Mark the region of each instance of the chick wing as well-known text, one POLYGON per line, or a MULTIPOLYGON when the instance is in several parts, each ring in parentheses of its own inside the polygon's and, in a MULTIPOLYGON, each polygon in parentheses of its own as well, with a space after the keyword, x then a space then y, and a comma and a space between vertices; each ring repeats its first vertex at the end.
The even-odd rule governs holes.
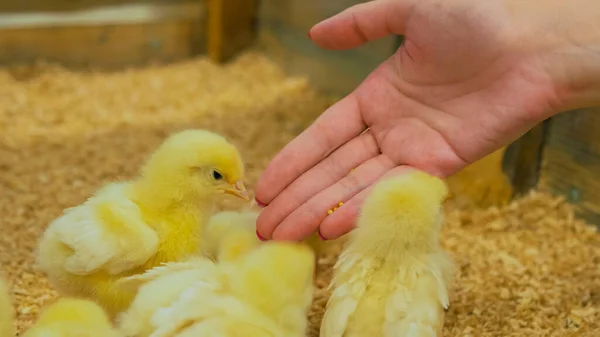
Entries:
POLYGON ((119 274, 127 270, 140 266, 156 253, 159 241, 157 235, 142 219, 139 207, 127 197, 126 192, 127 185, 114 183, 107 186, 100 190, 98 194, 79 206, 66 209, 61 217, 54 221, 44 236, 40 245, 40 252, 38 256, 42 266, 47 265, 44 261, 61 256, 53 253, 57 244, 67 247, 72 251, 61 266, 68 272, 75 275, 88 275, 103 269, 111 275, 119 274))
POLYGON ((370 276, 380 265, 376 260, 367 258, 358 254, 354 254, 348 251, 344 251, 340 256, 334 267, 336 271, 329 287, 330 289, 334 289, 326 306, 326 310, 323 318, 320 332, 320 336, 333 337, 343 337, 347 327, 350 316, 354 313, 369 284, 370 276))

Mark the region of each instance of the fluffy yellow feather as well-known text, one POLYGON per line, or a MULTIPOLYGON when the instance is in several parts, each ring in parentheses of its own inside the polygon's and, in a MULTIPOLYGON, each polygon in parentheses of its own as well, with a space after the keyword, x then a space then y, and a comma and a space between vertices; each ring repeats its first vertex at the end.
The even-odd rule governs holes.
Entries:
POLYGON ((16 332, 14 326, 14 310, 12 302, 12 297, 10 294, 10 289, 7 283, 2 279, 0 279, 0 337, 14 337, 16 332))
POLYGON ((65 297, 59 299, 55 302, 44 309, 33 326, 23 334, 23 337, 120 337, 117 331, 112 325, 110 320, 107 314, 99 305, 92 301, 83 299, 65 297))
POLYGON ((222 136, 205 130, 186 130, 172 135, 152 154, 143 167, 139 177, 131 181, 108 184, 99 190, 83 204, 66 210, 60 217, 51 223, 41 238, 37 254, 37 264, 48 277, 52 285, 63 294, 93 299, 102 305, 112 317, 126 309, 136 294, 115 286, 115 281, 123 277, 141 273, 164 262, 179 261, 200 253, 204 226, 212 212, 213 201, 218 194, 227 193, 248 200, 248 195, 242 181, 244 174, 243 162, 237 149, 222 136))
POLYGON ((121 281, 121 283, 133 282, 141 286, 137 296, 129 309, 119 319, 121 332, 126 335, 162 337, 160 336, 174 336, 279 337, 305 337, 307 325, 307 313, 312 301, 313 288, 312 277, 314 270, 314 253, 307 245, 288 242, 266 242, 235 259, 215 262, 207 258, 198 258, 187 262, 171 263, 121 281))
POLYGON ((185 291, 199 283, 211 289, 218 289, 221 285, 223 277, 214 261, 204 257, 196 257, 185 261, 167 263, 149 270, 142 274, 124 278, 118 281, 118 286, 138 292, 136 296, 128 310, 120 314, 117 318, 119 331, 126 336, 150 336, 156 328, 152 325, 153 317, 159 308, 168 307, 178 300, 185 291))
POLYGON ((257 237, 255 231, 255 224, 259 213, 255 211, 245 211, 241 212, 229 211, 223 211, 212 216, 208 222, 203 238, 204 242, 203 247, 204 251, 204 255, 209 257, 216 261, 231 261, 245 254, 262 243, 257 237))
MULTIPOLYGON (((212 216, 207 225, 205 233, 203 237, 205 241, 203 245, 205 255, 217 261, 228 260, 232 260, 243 255, 262 243, 258 238, 256 234, 256 220, 259 214, 259 211, 223 211, 212 216)), ((318 257, 327 253, 335 247, 339 246, 344 238, 326 241, 321 240, 316 232, 301 242, 314 249, 316 265, 318 257)), ((314 276, 317 277, 316 271, 314 276)))
POLYGON ((334 269, 334 276, 330 286, 333 290, 321 326, 321 337, 345 337, 366 336, 401 337, 441 336, 445 311, 449 306, 448 285, 454 274, 454 264, 439 245, 438 238, 444 220, 442 205, 448 195, 447 186, 441 179, 416 170, 401 176, 382 180, 375 187, 362 206, 356 229, 349 234, 348 241, 334 269))

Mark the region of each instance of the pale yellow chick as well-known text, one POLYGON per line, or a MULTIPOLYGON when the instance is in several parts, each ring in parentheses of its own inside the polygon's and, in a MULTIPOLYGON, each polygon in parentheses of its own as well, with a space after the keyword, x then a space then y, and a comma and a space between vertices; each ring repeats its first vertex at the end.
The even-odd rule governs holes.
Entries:
POLYGON ((108 316, 104 310, 97 304, 89 300, 65 297, 58 300, 44 309, 33 326, 22 335, 24 337, 120 337, 117 331, 112 325, 108 316))
POLYGON ((348 241, 334 269, 334 276, 330 286, 333 291, 328 303, 321 327, 320 337, 361 337, 365 336, 402 337, 441 336, 445 312, 449 308, 448 286, 454 275, 454 263, 439 245, 438 238, 444 219, 442 205, 448 195, 447 185, 440 179, 419 171, 412 171, 404 175, 383 180, 378 183, 363 204, 356 229, 349 234, 348 241))
MULTIPOLYGON (((223 211, 212 216, 207 225, 205 233, 203 237, 205 241, 203 245, 205 255, 217 261, 229 260, 230 261, 246 253, 262 243, 258 238, 256 234, 256 220, 259 214, 259 211, 223 211)), ((342 239, 325 241, 319 238, 318 234, 314 233, 302 242, 312 248, 315 253, 315 265, 318 257, 326 253, 337 244, 342 239)))
POLYGON ((231 261, 245 254, 257 246, 261 244, 261 242, 256 235, 256 231, 255 226, 259 213, 255 211, 244 211, 240 212, 230 211, 223 211, 212 216, 208 222, 205 232, 203 236, 204 242, 203 247, 204 255, 211 258, 216 261, 231 261))
POLYGON ((127 335, 160 337, 165 336, 193 336, 198 337, 211 336, 234 337, 305 337, 307 328, 307 314, 312 301, 313 290, 312 277, 314 270, 314 253, 307 245, 288 242, 266 242, 233 260, 214 262, 207 258, 188 262, 170 264, 155 272, 149 271, 146 276, 134 276, 129 279, 134 282, 144 278, 147 283, 142 285, 135 300, 128 311, 120 319, 121 331, 127 335), (168 296, 163 295, 164 291, 170 292, 168 296))
POLYGON ((114 285, 119 278, 141 273, 164 262, 183 260, 200 252, 204 227, 212 212, 213 203, 217 194, 226 193, 248 200, 248 195, 242 181, 244 174, 243 162, 237 149, 222 136, 205 130, 187 130, 172 135, 155 151, 142 168, 140 176, 132 181, 112 183, 102 188, 81 205, 68 209, 48 227, 41 239, 37 253, 37 264, 48 277, 52 285, 63 294, 93 299, 102 305, 112 317, 126 309, 135 296, 135 292, 125 291, 114 285))
POLYGON ((14 337, 16 332, 14 326, 14 322, 15 314, 12 301, 12 297, 10 294, 10 289, 8 285, 4 280, 0 278, 0 337, 14 337))

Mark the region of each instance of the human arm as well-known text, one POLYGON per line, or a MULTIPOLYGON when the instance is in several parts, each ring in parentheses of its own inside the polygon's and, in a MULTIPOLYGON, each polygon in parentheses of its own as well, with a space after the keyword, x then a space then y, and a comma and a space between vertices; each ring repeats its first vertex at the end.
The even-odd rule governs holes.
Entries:
POLYGON ((272 160, 256 186, 257 201, 267 205, 257 220, 257 231, 267 239, 303 239, 319 228, 323 237, 336 238, 352 229, 361 204, 371 185, 383 177, 401 173, 403 166, 411 166, 444 177, 454 174, 469 164, 513 141, 540 122, 560 112, 600 104, 600 3, 592 0, 563 1, 499 0, 476 2, 461 0, 379 0, 356 5, 310 29, 311 39, 323 48, 337 50, 357 47, 367 41, 393 34, 405 35, 405 41, 400 49, 371 73, 354 91, 326 111, 306 130, 289 144, 272 160), (326 212, 340 201, 345 204, 330 215, 326 212))

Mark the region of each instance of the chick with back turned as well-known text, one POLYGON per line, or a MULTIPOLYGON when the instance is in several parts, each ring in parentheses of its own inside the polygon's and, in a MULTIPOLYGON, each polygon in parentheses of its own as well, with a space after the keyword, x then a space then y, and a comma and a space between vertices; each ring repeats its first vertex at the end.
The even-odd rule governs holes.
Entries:
POLYGON ((308 246, 290 242, 266 242, 234 259, 215 262, 207 258, 169 264, 120 281, 125 284, 131 282, 140 287, 136 298, 129 309, 119 317, 120 330, 124 335, 142 337, 183 336, 262 337, 305 337, 307 325, 307 313, 312 301, 313 288, 312 277, 314 270, 314 253, 308 246))
POLYGON ((320 337, 356 337, 360 336, 407 337, 441 336, 445 312, 449 308, 448 286, 454 276, 454 263, 439 245, 438 239, 444 218, 442 204, 448 196, 447 186, 441 179, 416 170, 401 176, 382 180, 376 184, 362 206, 355 231, 350 232, 347 243, 334 268, 334 275, 330 285, 332 291, 321 326, 320 337))
POLYGON ((211 214, 215 197, 223 192, 248 200, 248 194, 242 181, 244 174, 243 162, 238 150, 222 136, 205 130, 185 130, 169 136, 153 153, 142 168, 140 176, 131 181, 111 183, 101 188, 83 204, 65 210, 62 215, 51 223, 41 238, 37 253, 37 264, 47 276, 53 286, 63 294, 83 297, 95 300, 105 308, 111 317, 127 308, 136 293, 116 287, 115 282, 121 278, 140 273, 166 262, 182 260, 201 252, 203 227, 211 214))

